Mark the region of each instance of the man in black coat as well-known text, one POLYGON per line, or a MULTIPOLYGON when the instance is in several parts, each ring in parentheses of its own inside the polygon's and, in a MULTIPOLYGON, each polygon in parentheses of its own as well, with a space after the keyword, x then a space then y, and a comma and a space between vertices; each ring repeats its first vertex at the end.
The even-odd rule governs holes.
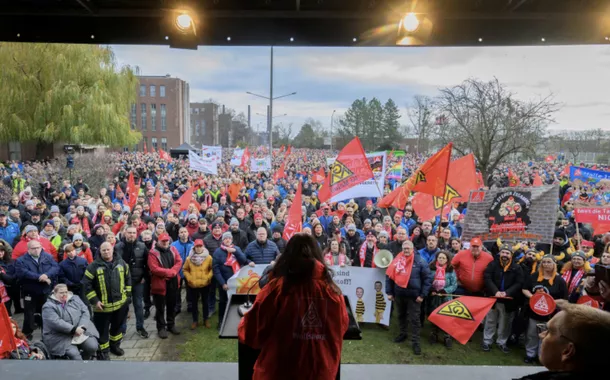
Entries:
MULTIPOLYGON (((209 251, 211 256, 222 244, 222 223, 218 222, 213 222, 211 225, 211 234, 208 235, 203 239, 204 241, 205 248, 209 251)), ((213 277, 209 286, 208 303, 208 315, 212 316, 215 311, 216 307, 216 293, 217 283, 215 278, 213 277)))
POLYGON ((233 237, 233 244, 237 245, 243 252, 245 250, 249 242, 246 232, 240 229, 240 224, 237 218, 233 217, 230 222, 230 227, 229 231, 230 231, 233 237))
POLYGON ((513 261, 513 253, 509 245, 505 244, 500 247, 499 253, 495 260, 489 263, 484 273, 485 289, 487 296, 498 298, 494 306, 487 316, 485 323, 483 338, 482 349, 487 352, 491 350, 494 335, 497 333, 497 338, 496 342, 501 351, 505 353, 510 352, 506 344, 510 336, 511 328, 518 304, 518 297, 521 292, 524 281, 524 277, 522 269, 520 265, 513 261))
MULTIPOLYGON (((134 311, 136 318, 136 329, 139 336, 146 339, 150 336, 144 327, 144 297, 145 275, 148 271, 147 263, 148 257, 148 251, 145 244, 137 239, 137 229, 132 226, 128 226, 124 233, 124 238, 114 246, 114 254, 119 256, 129 265, 132 283, 132 299, 134 311)), ((126 323, 123 330, 126 331, 126 323)))

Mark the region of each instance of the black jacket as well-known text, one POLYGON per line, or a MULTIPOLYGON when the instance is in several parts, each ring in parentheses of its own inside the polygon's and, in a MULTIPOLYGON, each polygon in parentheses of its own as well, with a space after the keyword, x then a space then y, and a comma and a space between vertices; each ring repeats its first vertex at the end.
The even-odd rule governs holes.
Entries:
POLYGON ((229 231, 230 231, 233 237, 233 244, 237 245, 238 246, 242 249, 242 251, 246 249, 246 248, 249 243, 248 237, 246 232, 239 229, 236 231, 234 231, 230 229, 229 231))
POLYGON ((134 243, 128 243, 125 239, 121 239, 114 248, 115 255, 119 255, 129 266, 131 274, 132 283, 137 284, 141 282, 148 270, 147 265, 148 251, 144 243, 136 240, 134 243))
POLYGON ((516 380, 578 380, 599 378, 599 372, 597 372, 593 369, 586 371, 563 372, 547 371, 539 372, 534 374, 528 375, 516 380))
MULTIPOLYGON (((132 282, 128 266, 119 255, 114 255, 113 261, 109 269, 106 263, 101 257, 93 261, 87 268, 82 281, 85 295, 92 306, 96 305, 99 300, 103 303, 103 309, 101 312, 108 313, 118 310, 126 303, 131 294, 131 286, 132 282)), ((94 312, 100 312, 97 308, 94 312)))
POLYGON ((488 296, 493 296, 498 292, 502 291, 506 293, 507 297, 512 297, 512 300, 500 299, 496 302, 504 303, 506 305, 507 311, 513 311, 518 305, 518 298, 521 293, 524 282, 524 277, 523 272, 519 264, 511 262, 510 266, 505 273, 499 261, 499 255, 494 261, 490 262, 484 272, 485 289, 488 296))

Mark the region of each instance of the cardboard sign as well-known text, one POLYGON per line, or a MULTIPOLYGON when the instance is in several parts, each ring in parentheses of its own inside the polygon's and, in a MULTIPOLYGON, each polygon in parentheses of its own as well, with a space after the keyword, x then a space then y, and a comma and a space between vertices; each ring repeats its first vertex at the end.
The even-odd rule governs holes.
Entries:
POLYGON ((532 311, 536 314, 542 316, 546 316, 550 315, 554 312, 556 308, 556 304, 552 296, 546 293, 535 293, 530 299, 529 304, 532 311))

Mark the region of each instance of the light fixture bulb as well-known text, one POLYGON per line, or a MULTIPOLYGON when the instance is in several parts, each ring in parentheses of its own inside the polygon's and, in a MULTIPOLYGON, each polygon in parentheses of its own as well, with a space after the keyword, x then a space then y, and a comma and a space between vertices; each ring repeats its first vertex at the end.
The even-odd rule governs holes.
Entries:
POLYGON ((408 32, 413 32, 417 30, 419 28, 420 22, 415 13, 411 12, 406 14, 402 21, 402 25, 404 29, 408 32))
POLYGON ((192 18, 189 14, 185 13, 181 13, 183 14, 178 15, 176 19, 176 23, 178 27, 182 29, 186 29, 190 27, 191 26, 193 22, 192 18))

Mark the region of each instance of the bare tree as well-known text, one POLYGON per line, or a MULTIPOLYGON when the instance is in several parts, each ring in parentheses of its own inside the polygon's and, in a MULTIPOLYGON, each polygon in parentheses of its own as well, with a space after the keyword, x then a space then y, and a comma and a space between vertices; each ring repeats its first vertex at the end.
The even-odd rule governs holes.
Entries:
POLYGON ((436 134, 438 128, 436 123, 433 120, 433 103, 432 99, 426 96, 416 95, 411 104, 407 105, 407 113, 410 125, 406 125, 407 132, 411 132, 417 139, 417 152, 421 152, 421 147, 424 142, 429 142, 429 139, 436 134))
POLYGON ((455 150, 462 154, 473 153, 477 161, 477 165, 485 179, 501 163, 513 155, 530 153, 540 147, 544 141, 547 125, 553 121, 552 116, 559 108, 557 103, 552 102, 552 95, 536 100, 528 101, 517 100, 497 79, 485 82, 474 79, 468 79, 461 84, 450 88, 441 89, 441 93, 435 100, 436 109, 443 117, 444 128, 439 128, 439 137, 443 143, 453 142, 455 150))

